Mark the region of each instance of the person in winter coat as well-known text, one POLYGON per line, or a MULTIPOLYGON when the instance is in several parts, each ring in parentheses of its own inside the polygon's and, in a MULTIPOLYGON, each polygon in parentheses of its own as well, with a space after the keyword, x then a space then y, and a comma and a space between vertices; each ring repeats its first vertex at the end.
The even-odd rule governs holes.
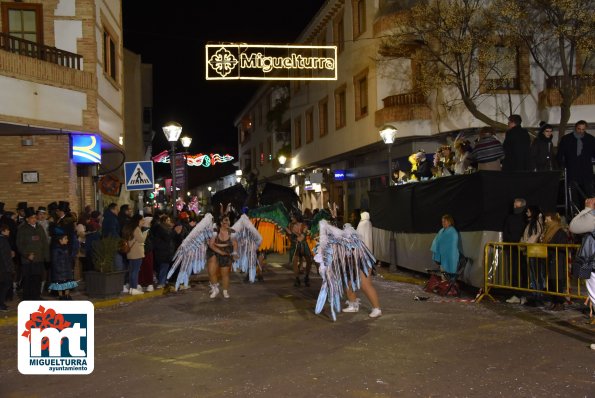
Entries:
POLYGON ((122 238, 128 241, 129 252, 126 254, 129 266, 129 294, 134 295, 138 295, 144 293, 138 282, 139 273, 142 262, 145 255, 144 250, 144 244, 148 230, 143 233, 141 229, 141 223, 143 219, 142 215, 136 214, 138 215, 133 216, 129 223, 125 225, 122 231, 122 238))
POLYGON ((103 219, 101 227, 101 232, 102 238, 111 237, 116 238, 120 238, 120 229, 119 222, 117 216, 117 203, 110 203, 105 210, 103 215, 103 219))
MULTIPOLYGON (((548 286, 550 291, 555 291, 561 293, 566 293, 566 258, 564 250, 557 251, 553 248, 548 248, 548 286)), ((566 229, 562 224, 561 218, 558 213, 546 213, 545 218, 545 227, 541 238, 541 242, 547 244, 564 244, 568 243, 568 233, 566 229)), ((551 303, 548 309, 556 311, 563 310, 565 301, 564 297, 558 296, 551 296, 551 303)))
MULTIPOLYGON (((527 223, 526 216, 526 200, 521 198, 516 198, 513 203, 513 212, 506 217, 503 227, 503 233, 502 237, 504 243, 517 243, 521 241, 527 223)), ((518 246, 505 246, 504 258, 507 263, 506 268, 512 267, 512 275, 509 276, 511 286, 519 286, 522 282, 527 280, 527 271, 524 265, 524 257, 519 255, 518 246), (518 268, 520 267, 521 277, 519 281, 518 277, 518 268), (519 263, 519 256, 522 261, 519 263)), ((512 295, 506 302, 516 304, 521 303, 521 298, 516 295, 512 295)))
POLYGON ((159 221, 151 228, 151 232, 153 245, 154 263, 156 268, 158 284, 156 288, 161 288, 165 287, 167 280, 167 276, 175 251, 173 231, 173 224, 170 217, 164 214, 160 216, 159 221))
POLYGON ((12 288, 13 276, 15 269, 13 259, 15 257, 15 253, 11 248, 9 241, 10 229, 8 225, 2 224, 0 227, 0 311, 7 311, 8 309, 5 303, 5 299, 10 289, 12 288))
POLYGON ((68 235, 58 230, 57 229, 55 237, 57 244, 52 249, 51 275, 52 279, 52 283, 49 285, 48 290, 53 291, 57 291, 59 295, 59 300, 72 300, 69 291, 78 286, 78 285, 74 278, 72 266, 72 261, 69 249, 68 240, 68 235))
POLYGON ((554 154, 554 147, 552 142, 553 134, 553 127, 548 124, 543 124, 537 136, 532 143, 531 150, 532 170, 537 171, 551 171, 556 169, 556 158, 554 154))
POLYGON ((35 210, 31 207, 25 209, 25 221, 19 225, 16 238, 16 245, 21 258, 22 274, 23 300, 39 300, 41 292, 41 280, 45 262, 50 261, 49 245, 47 237, 43 228, 37 224, 37 219, 35 210))
POLYGON ((530 153, 531 139, 527 130, 521 127, 522 120, 519 115, 511 115, 508 119, 508 129, 503 144, 504 154, 504 158, 502 162, 502 171, 530 171, 530 153))

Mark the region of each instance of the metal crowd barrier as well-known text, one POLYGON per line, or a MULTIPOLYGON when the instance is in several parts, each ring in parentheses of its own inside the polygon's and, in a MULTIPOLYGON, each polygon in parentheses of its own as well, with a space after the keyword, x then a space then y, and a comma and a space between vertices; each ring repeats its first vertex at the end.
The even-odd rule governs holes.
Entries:
POLYGON ((588 293, 584 281, 573 277, 570 271, 570 264, 580 245, 576 244, 542 244, 490 242, 484 246, 484 284, 482 293, 475 301, 479 302, 485 297, 489 297, 492 301, 496 301, 490 294, 490 290, 494 288, 534 293, 535 295, 561 296, 571 298, 586 299, 588 293))

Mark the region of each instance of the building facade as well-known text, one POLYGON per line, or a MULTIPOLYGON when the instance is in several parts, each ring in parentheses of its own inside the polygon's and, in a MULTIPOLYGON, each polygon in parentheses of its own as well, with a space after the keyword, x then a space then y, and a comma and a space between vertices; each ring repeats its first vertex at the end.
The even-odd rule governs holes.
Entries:
MULTIPOLYGON (((297 40, 299 44, 336 45, 338 54, 338 79, 334 81, 292 81, 289 85, 289 101, 283 116, 282 131, 290 131, 287 159, 283 169, 275 160, 275 131, 263 124, 270 103, 266 86, 256 94, 237 119, 241 163, 244 173, 257 172, 261 180, 276 179, 282 171, 302 199, 302 208, 326 207, 328 201, 337 203, 344 220, 355 209, 366 209, 369 205, 366 192, 389 184, 388 175, 398 161, 405 162, 410 154, 420 149, 432 154, 449 137, 464 131, 471 140, 476 129, 486 125, 471 114, 461 101, 451 101, 456 98, 455 88, 447 87, 432 95, 426 95, 416 87, 416 73, 420 72, 415 45, 405 54, 384 54, 381 50, 382 43, 405 18, 417 1, 387 0, 328 0, 312 19, 297 40), (391 163, 387 162, 387 148, 379 134, 381 127, 388 124, 398 129, 397 141, 391 148, 391 163)), ((521 49, 517 52, 512 73, 518 85, 512 88, 490 90, 477 105, 482 112, 505 125, 511 109, 522 116, 524 126, 536 127, 541 119, 555 125, 560 116, 560 99, 557 95, 556 76, 548 78, 531 60, 529 52, 521 49)), ((592 85, 574 102, 570 123, 589 118, 595 110, 595 99, 592 85)))
POLYGON ((86 205, 100 206, 96 177, 104 170, 116 170, 124 156, 124 80, 121 2, 116 0, 105 1, 85 0, 61 0, 39 1, 0 2, 0 118, 0 165, 2 169, 0 200, 6 203, 6 210, 14 210, 18 202, 24 201, 35 207, 59 200, 68 201, 72 210, 79 211, 86 205), (99 166, 76 164, 71 160, 72 134, 94 134, 100 139, 103 157, 99 166))

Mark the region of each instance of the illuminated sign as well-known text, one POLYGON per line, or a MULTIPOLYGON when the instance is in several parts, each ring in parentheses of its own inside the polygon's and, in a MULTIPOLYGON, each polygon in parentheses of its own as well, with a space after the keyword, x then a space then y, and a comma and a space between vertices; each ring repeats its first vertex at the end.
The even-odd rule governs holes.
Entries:
POLYGON ((100 164, 101 162, 101 141, 99 137, 95 135, 72 134, 71 136, 72 142, 72 151, 71 155, 73 163, 100 164))
POLYGON ((272 45, 227 44, 229 45, 206 45, 206 68, 206 80, 337 80, 337 46, 272 45))
MULTIPOLYGON (((228 154, 223 155, 217 154, 201 154, 203 153, 195 155, 185 155, 188 166, 198 166, 209 167, 218 163, 223 163, 231 161, 235 158, 228 154)), ((151 158, 154 162, 163 163, 170 163, 170 157, 168 151, 164 151, 159 154, 151 158)), ((182 156, 182 154, 178 154, 176 155, 182 156)))
POLYGON ((334 173, 334 177, 335 181, 341 181, 345 180, 345 170, 335 170, 334 173))

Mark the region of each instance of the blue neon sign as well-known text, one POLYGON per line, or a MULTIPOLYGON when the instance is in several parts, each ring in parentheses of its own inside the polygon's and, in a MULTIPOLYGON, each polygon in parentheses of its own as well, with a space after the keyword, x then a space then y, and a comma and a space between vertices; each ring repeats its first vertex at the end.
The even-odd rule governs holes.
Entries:
POLYGON ((101 163, 101 141, 100 136, 94 135, 72 134, 72 163, 95 164, 101 163))

